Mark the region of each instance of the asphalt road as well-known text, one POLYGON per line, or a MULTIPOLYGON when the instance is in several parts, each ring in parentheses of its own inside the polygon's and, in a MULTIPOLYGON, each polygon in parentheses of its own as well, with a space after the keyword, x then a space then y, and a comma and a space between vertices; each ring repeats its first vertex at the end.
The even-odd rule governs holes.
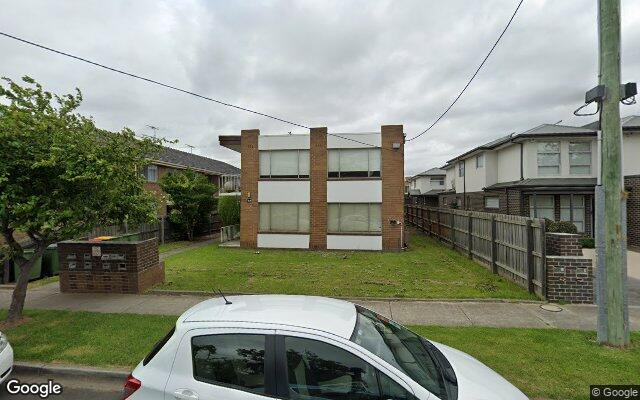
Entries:
MULTIPOLYGON (((120 382, 115 380, 94 380, 87 378, 75 378, 37 375, 28 375, 12 374, 9 379, 19 379, 22 383, 37 384, 46 384, 48 379, 52 379, 53 381, 62 385, 64 391, 59 395, 52 395, 46 398, 56 400, 85 400, 89 399, 94 400, 119 400, 121 397, 121 390, 124 382, 120 382)), ((14 395, 7 392, 6 385, 6 381, 0 390, 0 399, 43 400, 36 395, 14 395)))

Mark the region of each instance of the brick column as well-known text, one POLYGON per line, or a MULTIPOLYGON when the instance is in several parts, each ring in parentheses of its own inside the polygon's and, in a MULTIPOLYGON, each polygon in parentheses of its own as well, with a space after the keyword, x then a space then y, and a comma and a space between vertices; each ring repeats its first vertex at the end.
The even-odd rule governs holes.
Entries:
POLYGON ((259 130, 241 130, 241 212, 240 235, 240 243, 242 248, 253 248, 257 247, 257 237, 259 221, 258 187, 259 169, 259 155, 258 146, 259 130))
POLYGON ((382 189, 382 242, 383 250, 399 250, 402 246, 401 239, 402 225, 391 224, 390 221, 393 220, 402 222, 404 210, 404 137, 402 125, 387 125, 381 127, 381 167, 382 189), (393 150, 393 143, 400 143, 400 149, 393 150))
POLYGON ((310 249, 317 250, 326 249, 327 245, 327 137, 327 127, 313 128, 310 131, 310 249))

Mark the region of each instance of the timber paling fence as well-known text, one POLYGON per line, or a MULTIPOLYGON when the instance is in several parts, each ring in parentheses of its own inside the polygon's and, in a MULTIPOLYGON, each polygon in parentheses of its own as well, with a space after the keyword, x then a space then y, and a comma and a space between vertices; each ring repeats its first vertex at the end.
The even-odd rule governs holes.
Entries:
POLYGON ((489 267, 492 272, 516 283, 542 298, 546 298, 545 220, 519 216, 433 207, 405 203, 405 220, 425 233, 434 237, 489 267))

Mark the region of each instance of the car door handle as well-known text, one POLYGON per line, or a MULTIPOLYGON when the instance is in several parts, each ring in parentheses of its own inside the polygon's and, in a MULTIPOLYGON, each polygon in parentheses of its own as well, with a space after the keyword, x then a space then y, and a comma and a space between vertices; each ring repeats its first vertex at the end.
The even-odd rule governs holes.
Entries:
POLYGON ((177 389, 173 394, 175 399, 182 400, 198 400, 199 398, 197 394, 193 391, 189 389, 177 389))

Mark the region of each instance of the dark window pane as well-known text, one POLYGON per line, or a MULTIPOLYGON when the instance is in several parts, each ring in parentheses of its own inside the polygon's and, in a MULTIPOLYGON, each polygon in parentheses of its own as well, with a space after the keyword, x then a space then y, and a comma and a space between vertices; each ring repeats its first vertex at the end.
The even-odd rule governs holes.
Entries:
POLYGON ((367 171, 341 171, 340 176, 343 177, 368 177, 369 172, 367 171))
POLYGON ((291 397, 295 399, 370 400, 379 400, 379 393, 375 368, 349 352, 323 342, 303 338, 285 337, 285 343, 288 374, 289 390, 291 397))
POLYGON ((416 398, 409 392, 400 385, 384 374, 379 372, 380 383, 380 387, 382 392, 382 398, 386 400, 412 400, 416 398))
POLYGON ((329 171, 328 173, 328 177, 332 178, 336 178, 339 177, 339 172, 335 171, 329 171))
POLYGON ((194 377, 198 380, 214 384, 221 384, 235 387, 257 393, 264 393, 264 385, 265 381, 264 374, 265 335, 236 334, 214 335, 200 336, 192 338, 192 349, 194 377))
POLYGON ((163 338, 156 343, 151 351, 145 358, 143 361, 143 365, 147 365, 155 356, 169 340, 173 335, 175 331, 175 325, 163 338))

